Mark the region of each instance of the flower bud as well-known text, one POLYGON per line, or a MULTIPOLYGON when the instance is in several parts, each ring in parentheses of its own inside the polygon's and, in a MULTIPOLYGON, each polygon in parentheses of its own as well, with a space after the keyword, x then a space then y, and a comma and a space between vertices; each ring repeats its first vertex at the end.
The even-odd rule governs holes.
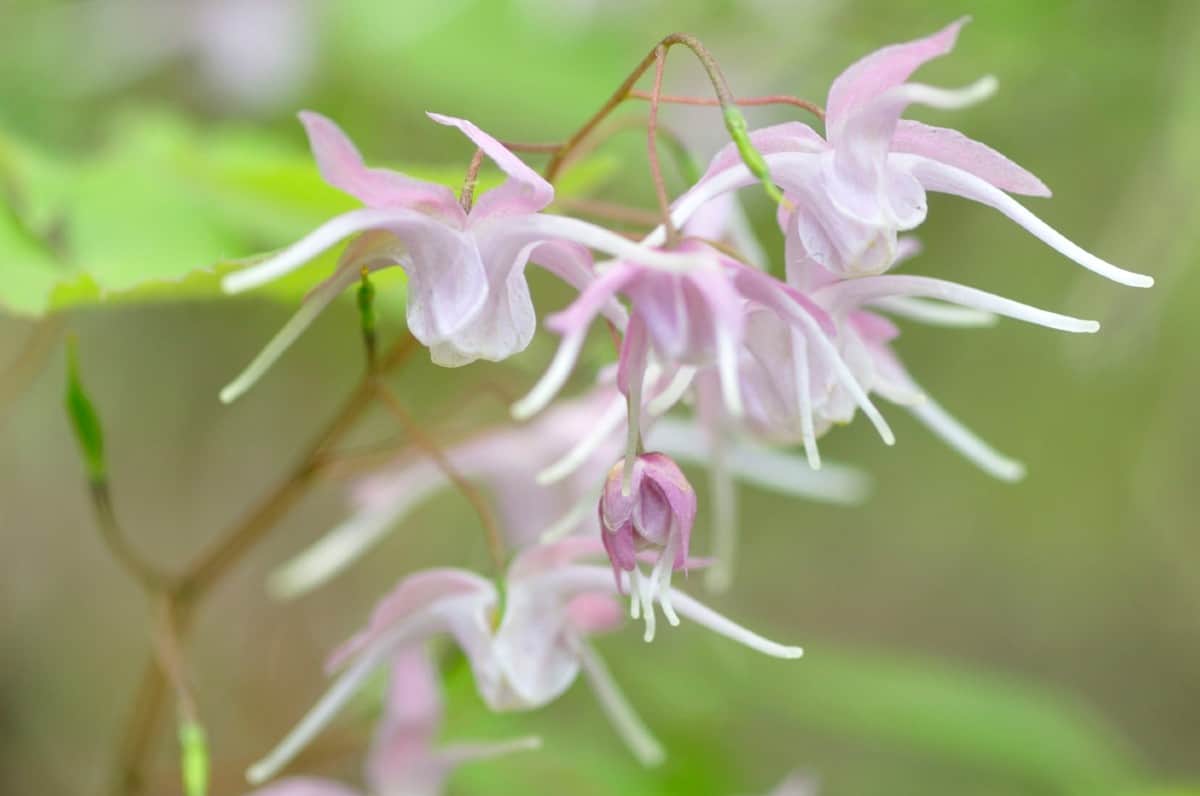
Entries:
POLYGON ((624 476, 625 462, 620 460, 609 472, 599 504, 602 541, 614 570, 618 589, 622 589, 621 570, 630 573, 631 615, 635 620, 644 614, 646 625, 645 640, 652 640, 655 627, 653 603, 658 601, 670 625, 677 625, 679 621, 670 603, 670 579, 672 571, 686 567, 690 537, 697 509, 696 494, 678 466, 670 457, 661 453, 645 453, 636 458, 627 481, 624 476), (639 553, 658 553, 648 576, 639 567, 639 553))

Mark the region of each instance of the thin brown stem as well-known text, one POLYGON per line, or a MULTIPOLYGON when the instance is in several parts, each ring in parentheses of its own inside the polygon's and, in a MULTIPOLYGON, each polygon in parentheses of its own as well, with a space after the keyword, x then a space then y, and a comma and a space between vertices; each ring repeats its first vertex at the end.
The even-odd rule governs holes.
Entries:
POLYGON ((650 210, 602 200, 586 198, 560 197, 556 199, 556 204, 573 212, 588 216, 653 228, 662 220, 657 212, 650 210))
POLYGON ((422 426, 393 392, 385 384, 377 383, 375 391, 377 396, 402 426, 404 430, 426 453, 468 501, 476 513, 485 532, 489 551, 497 576, 502 576, 506 566, 507 555, 503 538, 489 503, 479 490, 458 471, 437 441, 427 434, 422 426))
MULTIPOLYGON (((262 539, 280 517, 304 495, 316 475, 321 454, 337 443, 354 425, 371 404, 375 393, 374 381, 368 378, 359 385, 327 427, 310 446, 299 462, 277 487, 258 503, 245 518, 226 534, 221 541, 192 568, 181 585, 181 593, 186 599, 195 600, 201 597, 225 572, 262 539)), ((406 336, 380 359, 378 370, 383 374, 404 361, 417 347, 417 342, 410 334, 406 336)))
POLYGON ((159 614, 159 629, 154 638, 161 670, 165 675, 175 693, 183 721, 193 724, 198 724, 198 712, 195 699, 187 680, 177 617, 178 608, 172 595, 168 593, 160 597, 157 607, 159 614))
MULTIPOLYGON (((240 521, 234 525, 208 553, 202 556, 167 592, 172 602, 175 635, 179 642, 186 637, 196 605, 220 579, 254 547, 283 515, 302 497, 313 482, 323 455, 343 438, 374 402, 376 378, 369 375, 348 398, 339 411, 285 478, 240 521)), ((145 787, 144 764, 158 725, 168 684, 160 654, 152 654, 145 666, 133 707, 119 742, 111 792, 116 796, 142 793, 145 787)), ((406 334, 379 361, 378 374, 383 374, 402 363, 417 347, 417 340, 406 334)))
POLYGON ((666 247, 673 248, 678 242, 679 234, 671 217, 670 199, 668 195, 662 171, 657 144, 658 111, 667 51, 665 46, 661 45, 655 49, 655 71, 647 127, 647 139, 648 155, 652 181, 666 235, 666 247))
POLYGON ((465 214, 469 213, 473 205, 475 192, 478 181, 478 175, 483 161, 484 153, 481 148, 477 148, 468 166, 460 196, 460 204, 465 214))
POLYGON ((64 326, 64 320, 59 316, 51 316, 36 323, 15 359, 11 363, 0 375, 0 423, 2 423, 6 412, 10 405, 14 403, 39 373, 61 336, 64 326))
POLYGON ((676 45, 686 46, 697 59, 705 71, 713 88, 717 105, 727 112, 737 107, 735 98, 716 60, 698 39, 688 34, 674 33, 663 38, 641 61, 607 100, 564 144, 562 148, 553 155, 545 170, 545 178, 552 183, 570 154, 595 128, 630 96, 636 83, 657 59, 660 47, 665 51, 676 45))
POLYGON ((123 569, 149 593, 167 592, 176 580, 142 557, 129 543, 116 517, 109 488, 107 482, 99 481, 90 483, 90 495, 94 514, 102 539, 113 557, 123 569))
MULTIPOLYGON (((824 109, 819 105, 808 100, 789 95, 766 95, 757 97, 734 99, 735 104, 742 107, 749 107, 775 105, 787 105, 800 108, 812 114, 822 121, 825 117, 824 109)), ((658 99, 660 103, 713 107, 720 106, 720 101, 715 98, 680 95, 660 95, 658 99)), ((651 99, 651 93, 635 89, 630 91, 628 98, 647 101, 651 99)))

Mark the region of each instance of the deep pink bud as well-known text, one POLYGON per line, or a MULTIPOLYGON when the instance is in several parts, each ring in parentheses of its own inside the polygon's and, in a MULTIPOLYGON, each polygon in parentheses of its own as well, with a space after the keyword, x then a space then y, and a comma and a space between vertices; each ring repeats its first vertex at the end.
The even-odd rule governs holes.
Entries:
POLYGON ((685 568, 688 557, 689 542, 697 508, 695 492, 678 466, 670 457, 661 453, 646 453, 637 457, 626 480, 624 460, 617 462, 609 472, 599 504, 602 542, 612 565, 619 589, 622 588, 621 570, 630 573, 631 613, 636 620, 644 611, 647 628, 646 639, 651 640, 654 633, 653 602, 658 601, 671 625, 679 624, 670 602, 670 577, 673 570, 685 568), (638 553, 657 553, 651 573, 645 576, 638 567, 638 553))

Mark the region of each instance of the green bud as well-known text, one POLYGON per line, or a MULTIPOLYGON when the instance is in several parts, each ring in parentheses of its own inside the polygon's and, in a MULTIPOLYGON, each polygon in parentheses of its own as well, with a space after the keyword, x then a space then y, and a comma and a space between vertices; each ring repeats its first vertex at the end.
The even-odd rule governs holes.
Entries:
POLYGON ((80 379, 76 340, 73 336, 67 339, 66 348, 67 386, 65 396, 65 406, 76 438, 87 468, 89 477, 93 483, 103 483, 106 479, 106 471, 103 434, 99 418, 91 401, 80 379))
POLYGON ((207 796, 210 762, 206 736, 202 727, 196 723, 185 721, 180 723, 178 736, 180 745, 182 782, 186 796, 207 796))
POLYGON ((768 196, 777 203, 785 202, 784 196, 772 179, 766 162, 763 156, 751 142, 745 117, 737 107, 726 107, 723 112, 726 127, 743 161, 751 173, 760 180, 768 196))
POLYGON ((357 302, 360 320, 360 327, 370 366, 374 366, 376 354, 376 316, 374 304, 375 294, 375 287, 370 279, 368 270, 363 268, 361 274, 361 281, 357 293, 357 302))

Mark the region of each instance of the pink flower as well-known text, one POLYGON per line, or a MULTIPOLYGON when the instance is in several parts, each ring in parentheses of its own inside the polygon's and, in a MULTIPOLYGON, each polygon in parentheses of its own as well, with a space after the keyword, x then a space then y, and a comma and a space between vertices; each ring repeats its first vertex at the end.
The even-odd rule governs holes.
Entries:
MULTIPOLYGON (((609 567, 579 562, 603 554, 598 539, 573 538, 531 548, 518 555, 507 572, 503 604, 493 582, 472 572, 456 569, 428 570, 409 576, 375 608, 367 627, 332 654, 329 667, 344 670, 323 697, 275 749, 247 773, 252 782, 262 782, 281 768, 331 720, 377 668, 391 663, 398 651, 437 635, 450 634, 468 658, 481 699, 494 710, 531 710, 549 703, 562 694, 582 672, 592 686, 609 718, 643 763, 660 761, 663 753, 626 701, 587 641, 590 635, 617 627, 623 614, 615 600, 617 590, 609 567)), ((774 643, 738 625, 673 588, 668 594, 678 614, 765 654, 785 658, 798 658, 803 650, 774 643)))
MULTIPOLYGON (((899 118, 908 105, 915 103, 941 108, 959 108, 983 99, 994 91, 995 81, 988 77, 963 90, 950 91, 906 81, 920 65, 951 51, 965 18, 926 38, 886 47, 859 60, 838 77, 828 94, 825 139, 804 124, 791 122, 758 130, 750 138, 764 155, 772 174, 796 209, 779 215, 789 243, 789 279, 811 262, 841 276, 875 275, 888 269, 899 254, 897 232, 917 227, 926 216, 926 191, 951 193, 994 207, 1060 253, 1098 274, 1130 286, 1149 287, 1152 278, 1120 269, 1081 249, 1011 198, 1008 193, 1048 196, 1050 192, 1039 179, 992 149, 955 131, 899 118)), ((677 201, 673 214, 679 224, 714 196, 756 181, 730 145, 717 154, 701 182, 677 201)), ((646 243, 661 243, 661 231, 646 243)))
MULTIPOLYGON (((367 758, 365 777, 370 796, 438 796, 443 793, 445 780, 455 768, 466 763, 494 758, 514 752, 540 748, 542 742, 536 736, 497 742, 460 743, 439 748, 436 743, 443 712, 438 685, 438 677, 427 652, 418 645, 397 651, 391 662, 390 682, 383 715, 367 758)), ((251 796, 359 796, 356 792, 335 781, 306 777, 290 777, 254 792, 251 796)))
POLYGON ((621 571, 628 572, 631 580, 631 615, 635 620, 643 613, 646 627, 645 640, 652 641, 655 631, 654 603, 658 602, 670 625, 680 624, 670 601, 671 571, 686 568, 691 532, 697 509, 696 494, 680 469, 671 458, 661 453, 640 454, 628 470, 624 460, 613 466, 607 477, 598 507, 603 545, 612 566, 617 588, 621 589, 621 571), (647 578, 638 565, 638 554, 644 551, 657 553, 651 573, 647 578))
MULTIPOLYGON (((979 325, 1004 316, 1069 333, 1092 333, 1099 329, 1098 323, 1046 311, 975 289, 935 278, 887 274, 842 281, 828 280, 809 294, 812 301, 828 314, 836 328, 836 345, 841 356, 862 388, 910 410, 916 418, 958 451, 992 475, 1009 481, 1021 478, 1023 466, 993 450, 932 401, 907 372, 889 345, 900 330, 877 310, 920 321, 944 325, 979 325)), ((820 465, 816 439, 833 425, 851 422, 858 405, 820 361, 810 361, 805 342, 797 339, 773 314, 756 310, 747 318, 746 351, 741 363, 741 389, 746 398, 746 423, 758 436, 779 443, 803 442, 812 466, 820 465)))
MULTIPOLYGON (((363 268, 371 270, 398 265, 408 276, 408 329, 430 349, 434 363, 455 367, 478 359, 501 360, 527 347, 535 328, 535 314, 523 270, 530 258, 580 289, 592 279, 590 253, 571 239, 624 252, 638 247, 609 232, 577 220, 539 214, 554 199, 553 187, 495 139, 466 120, 429 113, 436 123, 457 127, 506 173, 507 181, 481 195, 467 213, 450 188, 387 170, 367 167, 351 141, 332 121, 312 111, 300 114, 324 180, 362 201, 365 206, 332 219, 297 243, 255 265, 225 278, 224 288, 231 293, 253 288, 285 275, 349 236, 358 235, 344 252, 334 274, 314 288, 301 309, 236 380, 222 391, 222 400, 231 401, 247 390, 335 297, 358 279, 363 268)), ((619 323, 624 320, 617 306, 604 307, 619 323)))
MULTIPOLYGON (((800 292, 756 269, 732 259, 696 241, 685 241, 675 256, 686 258, 682 269, 665 268, 656 263, 618 259, 565 310, 547 318, 546 325, 563 336, 556 356, 538 384, 512 408, 515 417, 525 418, 539 411, 558 393, 574 366, 591 322, 612 297, 619 293, 630 298, 631 312, 619 355, 618 386, 628 396, 630 407, 641 405, 640 392, 653 352, 662 368, 684 376, 684 390, 696 368, 713 365, 718 379, 725 413, 734 418, 742 416, 739 365, 746 314, 755 305, 775 315, 798 338, 804 339, 874 423, 887 445, 895 441, 890 429, 838 353, 831 340, 836 330, 827 314, 800 292)), ((626 456, 632 456, 639 431, 640 413, 629 411, 626 456)), ((671 394, 678 399, 683 390, 676 388, 671 394)))

